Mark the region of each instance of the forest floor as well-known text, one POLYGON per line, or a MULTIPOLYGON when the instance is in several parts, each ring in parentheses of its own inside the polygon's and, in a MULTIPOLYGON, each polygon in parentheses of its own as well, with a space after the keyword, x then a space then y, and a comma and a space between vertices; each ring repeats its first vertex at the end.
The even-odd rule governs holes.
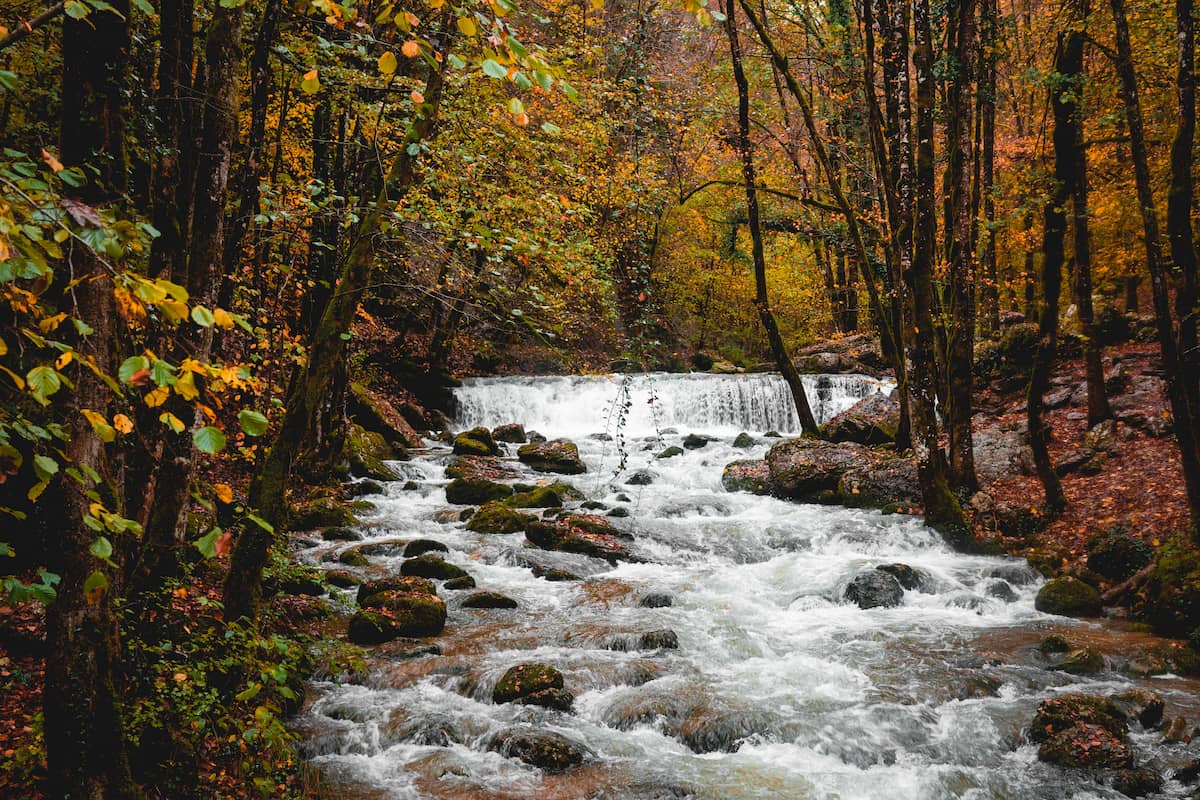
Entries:
MULTIPOLYGON (((1186 526, 1187 511, 1177 449, 1172 437, 1121 424, 1118 428, 1119 452, 1105 460, 1096 474, 1071 473, 1062 479, 1069 508, 1037 533, 1004 542, 1012 554, 1050 552, 1061 558, 1063 569, 1079 568, 1086 553, 1089 538, 1116 525, 1156 546, 1186 526)), ((0 797, 42 798, 38 784, 45 773, 41 760, 40 721, 44 625, 42 608, 34 602, 13 606, 0 606, 0 797)), ((1057 463, 1081 445, 1088 430, 1085 408, 1075 401, 1083 392, 1074 392, 1071 400, 1047 413, 1053 434, 1051 453, 1057 463)), ((1024 421, 1025 407, 1023 388, 1000 394, 990 387, 979 392, 979 405, 994 412, 976 416, 976 434, 986 436, 991 429, 1010 429, 1024 421)), ((201 758, 201 782, 223 798, 261 796, 252 783, 239 781, 235 764, 201 758)), ((1105 350, 1106 373, 1119 363, 1126 374, 1157 375, 1156 346, 1148 344, 1130 344, 1105 350)), ((1036 477, 1013 474, 982 487, 998 502, 1040 505, 1042 492, 1036 477)), ((1126 397, 1121 414, 1137 413, 1144 419, 1166 419, 1165 399, 1143 394, 1137 407, 1126 397)), ((192 596, 220 596, 219 569, 201 570, 187 592, 192 596)), ((1085 382, 1082 359, 1061 361, 1056 373, 1058 387, 1082 386, 1085 382)), ((297 769, 280 796, 312 795, 297 769)))

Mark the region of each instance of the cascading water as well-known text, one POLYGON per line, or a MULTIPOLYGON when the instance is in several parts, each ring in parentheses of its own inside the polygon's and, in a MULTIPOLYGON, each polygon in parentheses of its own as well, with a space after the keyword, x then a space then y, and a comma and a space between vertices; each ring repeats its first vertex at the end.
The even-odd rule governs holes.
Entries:
MULTIPOLYGON (((304 555, 315 563, 331 563, 346 547, 367 545, 372 564, 357 571, 376 578, 399 570, 401 543, 420 537, 446 545, 446 559, 470 572, 479 586, 517 600, 514 610, 463 609, 461 593, 438 588, 450 611, 446 632, 426 642, 388 644, 372 652, 369 673, 354 680, 321 682, 299 725, 309 754, 343 798, 526 798, 636 800, 691 798, 699 800, 933 798, 1048 800, 1121 797, 1115 791, 1069 771, 1040 763, 1021 735, 1039 698, 1076 689, 1106 693, 1129 685, 1116 671, 1085 677, 1046 670, 1035 645, 1048 631, 1073 637, 1104 636, 1104 627, 1038 614, 1032 602, 1041 579, 1020 561, 956 554, 916 518, 793 503, 721 489, 721 468, 731 460, 762 456, 772 440, 760 436, 767 428, 788 429, 790 399, 766 376, 648 376, 632 378, 624 434, 627 463, 619 473, 618 444, 589 434, 605 433, 621 378, 538 378, 475 380, 458 390, 460 427, 516 421, 577 442, 590 471, 566 479, 604 508, 623 510, 613 523, 632 533, 640 563, 620 563, 533 548, 521 534, 475 534, 445 512, 447 448, 438 447, 396 466, 405 480, 388 485, 363 523, 364 544, 312 543, 304 555), (557 666, 577 698, 573 713, 491 702, 491 689, 505 669, 529 661, 557 666), (861 571, 889 563, 906 563, 924 576, 898 607, 863 610, 842 600, 845 585, 861 571), (494 751, 494 741, 512 730, 560 734, 585 755, 582 766, 546 773, 494 751), (720 436, 702 447, 665 460, 653 456, 694 430, 720 436), (640 651, 627 645, 643 633, 673 630, 679 647, 640 651), (575 572, 583 580, 554 582, 534 576, 552 568, 575 572), (752 449, 734 448, 731 435, 744 429, 757 434, 752 449), (651 593, 671 597, 670 606, 645 607, 639 602, 651 593), (628 485, 627 477, 640 469, 654 478, 650 485, 628 485)), ((1197 713, 1192 681, 1150 681, 1168 699, 1169 713, 1197 713)), ((821 417, 884 385, 841 377, 821 417)), ((528 484, 553 477, 529 472, 511 460, 528 484)), ((1168 780, 1163 797, 1183 797, 1183 787, 1168 780)), ((1144 733, 1135 742, 1148 746, 1158 734, 1144 733)))

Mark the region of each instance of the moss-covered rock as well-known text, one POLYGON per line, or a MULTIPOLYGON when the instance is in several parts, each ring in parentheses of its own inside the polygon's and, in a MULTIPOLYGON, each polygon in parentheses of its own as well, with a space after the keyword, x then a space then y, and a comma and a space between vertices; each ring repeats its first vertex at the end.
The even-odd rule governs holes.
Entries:
POLYGON ((537 486, 525 491, 518 491, 505 501, 505 505, 511 508, 555 508, 562 507, 564 495, 562 491, 566 487, 562 484, 554 484, 547 486, 537 486))
POLYGON ((548 772, 561 772, 581 764, 587 756, 586 749, 562 735, 551 731, 537 730, 506 730, 496 734, 488 744, 488 749, 509 758, 515 758, 525 763, 548 772))
POLYGON ((1043 638, 1039 644, 1038 649, 1044 654, 1059 654, 1068 652, 1073 649, 1069 641, 1063 636, 1056 634, 1052 634, 1043 638))
POLYGON ((886 444, 894 441, 900 423, 900 408, 897 402, 881 392, 876 392, 828 421, 822 428, 822 436, 832 442, 853 442, 866 445, 875 445, 886 444))
POLYGON ((541 663, 527 663, 515 666, 506 671, 494 687, 492 695, 493 702, 499 704, 511 702, 546 689, 563 689, 565 684, 562 673, 554 667, 541 663))
POLYGON ((513 491, 510 486, 484 479, 472 478, 455 478, 445 489, 447 501, 457 505, 469 505, 482 504, 511 496, 513 491))
POLYGON ((513 704, 537 706, 567 712, 572 710, 575 698, 574 694, 567 690, 551 688, 539 691, 513 701, 513 704))
POLYGON ((344 493, 348 498, 353 498, 366 496, 383 494, 384 490, 383 486, 374 480, 366 479, 345 485, 344 493))
POLYGON ((581 458, 577 447, 574 443, 564 439, 557 439, 550 441, 523 445, 518 450, 518 457, 521 462, 526 464, 536 471, 563 474, 580 474, 586 472, 586 467, 581 458))
POLYGON ((741 449, 747 449, 756 445, 757 443, 753 436, 743 431, 736 436, 732 444, 733 447, 741 449))
POLYGON ((366 430, 357 424, 351 423, 348 428, 345 444, 346 457, 353 475, 374 480, 391 481, 399 479, 397 473, 385 464, 385 460, 404 460, 407 455, 391 446, 381 434, 366 430))
POLYGON ((388 592, 418 592, 432 595, 436 593, 436 588, 430 579, 414 576, 392 576, 386 578, 364 581, 360 583, 356 598, 359 605, 367 607, 372 596, 388 592))
POLYGON ((330 570, 325 573, 325 579, 328 584, 340 588, 352 588, 361 584, 361 579, 356 576, 352 573, 344 570, 330 570))
POLYGON ((515 443, 526 443, 528 439, 523 425, 516 423, 510 423, 498 426, 491 431, 493 439, 498 442, 515 443))
POLYGON ((398 636, 413 637, 421 637, 435 635, 444 629, 446 618, 446 607, 444 601, 434 594, 418 591, 386 591, 371 596, 366 600, 371 609, 385 614, 391 619, 392 629, 398 636))
POLYGON ((1100 615, 1102 611, 1100 594, 1095 588, 1076 578, 1067 576, 1048 581, 1038 592, 1035 602, 1035 608, 1044 613, 1074 617, 1095 617, 1100 615))
POLYGON ((843 475, 851 469, 874 466, 892 456, 855 443, 833 443, 811 438, 796 438, 781 441, 772 446, 766 456, 769 471, 771 492, 779 497, 807 502, 828 502, 836 498, 835 491, 843 475))
POLYGON ((445 468, 445 475, 449 478, 458 478, 493 481, 498 482, 513 480, 518 477, 518 473, 509 468, 504 460, 490 456, 458 456, 445 468))
POLYGON ((677 446, 668 446, 655 455, 655 459, 669 459, 684 454, 684 449, 677 446))
POLYGON ((459 567, 431 554, 426 554, 404 561, 401 566, 401 574, 407 576, 418 576, 432 579, 445 580, 467 576, 466 572, 459 567))
POLYGON ((916 464, 912 458, 898 457, 846 470, 837 483, 837 495, 841 503, 847 506, 864 508, 915 509, 921 506, 922 500, 916 464))
POLYGON ((1103 728, 1121 740, 1125 740, 1129 734, 1126 714, 1110 698, 1093 695, 1070 693, 1042 700, 1039 704, 1029 730, 1029 739, 1035 743, 1042 742, 1063 731, 1078 725, 1092 725, 1103 728))
POLYGON ((877 570, 890 574, 898 581, 905 590, 917 590, 927 587, 931 580, 929 574, 924 571, 902 563, 892 563, 876 566, 877 570))
POLYGON ((1099 725, 1083 724, 1070 727, 1041 742, 1038 751, 1039 760, 1065 767, 1096 769, 1125 769, 1133 766, 1133 753, 1128 743, 1099 725))
POLYGON ((366 555, 359 551, 355 550, 346 550, 337 556, 337 561, 343 565, 355 567, 365 567, 370 563, 366 555))
POLYGON ((348 411, 352 419, 364 429, 381 435, 391 445, 406 448, 417 448, 423 445, 422 439, 404 415, 392 405, 390 401, 372 391, 360 383, 350 383, 348 401, 348 411))
POLYGON ((431 552, 448 552, 448 547, 444 544, 435 540, 422 538, 413 540, 407 543, 403 552, 404 557, 409 558, 413 558, 431 552))
POLYGON ((290 528, 294 531, 306 531, 342 527, 352 527, 358 525, 358 520, 345 504, 333 498, 320 498, 310 503, 292 507, 290 515, 290 528))
POLYGON ((390 616, 376 611, 364 610, 358 612, 351 617, 348 624, 348 639, 355 644, 367 646, 385 643, 401 636, 394 621, 390 616))
POLYGON ((443 588, 447 590, 464 590, 476 587, 476 581, 471 575, 466 575, 446 580, 443 584, 443 588))
POLYGON ((770 493, 770 480, 769 469, 766 461, 761 459, 737 460, 727 464, 723 471, 721 481, 725 490, 730 492, 743 491, 761 495, 770 493))
POLYGON ((1125 716, 1129 720, 1137 720, 1142 727, 1146 729, 1156 728, 1162 723, 1165 707, 1164 698, 1156 692, 1135 687, 1110 696, 1110 700, 1125 716))
POLYGON ((1147 565, 1153 560, 1154 552, 1150 545, 1117 528, 1110 530, 1091 539, 1087 545, 1089 569, 1110 581, 1118 582, 1126 580, 1147 565))
POLYGON ((458 455, 495 456, 500 454, 500 450, 493 438, 491 431, 483 427, 477 427, 456 435, 452 444, 453 452, 458 455))
POLYGON ((503 534, 513 533, 524 530, 525 526, 536 518, 530 515, 519 512, 498 501, 492 501, 482 506, 471 518, 467 524, 467 530, 480 533, 503 534))
POLYGON ((901 604, 904 590, 900 582, 893 574, 876 569, 862 572, 854 577, 844 591, 845 599, 856 604, 863 609, 879 607, 893 607, 901 604))
POLYGON ((1066 652, 1057 663, 1052 665, 1052 669, 1076 675, 1101 672, 1105 667, 1105 661, 1103 655, 1097 650, 1090 648, 1081 648, 1066 652))
POLYGON ((463 600, 462 606, 466 608, 487 609, 513 609, 518 607, 517 601, 499 593, 491 591, 480 591, 472 594, 463 600))
POLYGON ((1157 634, 1185 639, 1200 627, 1200 550, 1194 547, 1187 538, 1181 535, 1170 540, 1160 548, 1156 555, 1152 572, 1147 587, 1143 613, 1157 634))

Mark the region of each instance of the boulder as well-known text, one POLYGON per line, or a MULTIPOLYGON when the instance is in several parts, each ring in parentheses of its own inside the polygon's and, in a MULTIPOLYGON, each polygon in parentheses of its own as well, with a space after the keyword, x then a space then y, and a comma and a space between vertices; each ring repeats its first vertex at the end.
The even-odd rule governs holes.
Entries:
POLYGON ((341 588, 352 588, 361 584, 361 579, 356 576, 352 573, 345 570, 330 570, 325 573, 325 580, 329 585, 341 588))
POLYGON ((976 432, 973 441, 973 452, 978 478, 985 484, 1016 475, 1033 475, 1033 456, 1022 431, 1015 429, 1005 430, 997 428, 985 428, 976 432))
POLYGON ((328 528, 321 532, 321 536, 322 540, 332 542, 355 542, 362 541, 363 535, 358 531, 350 527, 338 527, 328 528))
POLYGON ((1103 654, 1091 648, 1082 648, 1066 652, 1060 660, 1051 667, 1055 670, 1077 675, 1084 674, 1091 674, 1103 671, 1105 664, 1103 654))
POLYGON ((476 587, 476 583, 473 577, 469 575, 459 577, 446 580, 443 584, 443 588, 447 590, 464 590, 476 587))
POLYGON ((767 461, 762 459, 735 461, 727 464, 722 474, 722 484, 726 491, 744 491, 760 495, 764 495, 770 493, 770 475, 767 461))
POLYGON ((407 543, 403 552, 404 557, 409 558, 413 558, 431 552, 448 552, 448 547, 444 544, 435 540, 427 539, 416 539, 407 543))
POLYGON ((423 446, 422 439, 404 414, 385 398, 367 388, 362 383, 350 383, 347 401, 350 418, 366 430, 382 435, 389 445, 407 448, 419 448, 423 446))
POLYGON ((806 438, 795 438, 781 441, 771 447, 766 456, 772 493, 780 497, 803 501, 826 501, 830 499, 843 475, 851 469, 877 465, 888 457, 862 445, 851 443, 835 443, 806 438))
POLYGON ((685 449, 699 449, 707 446, 713 439, 707 436, 692 433, 687 435, 683 438, 682 444, 685 449))
POLYGON ((905 590, 917 590, 926 586, 929 582, 929 576, 922 571, 902 563, 878 565, 877 570, 890 574, 895 578, 905 590))
POLYGON ((384 490, 383 486, 374 480, 365 479, 346 484, 343 490, 345 496, 350 499, 366 496, 383 494, 384 490))
POLYGON ((528 523, 536 519, 530 515, 515 511, 499 501, 493 501, 485 504, 471 517, 466 526, 467 530, 480 533, 505 534, 522 531, 528 523))
POLYGON ((1195 548, 1185 535, 1180 535, 1167 542, 1157 551, 1145 594, 1144 615, 1158 634, 1185 639, 1200 627, 1200 549, 1195 548))
POLYGON ((647 470, 638 470, 625 480, 625 485, 643 486, 652 484, 655 479, 654 474, 647 470))
POLYGON ((512 487, 485 479, 469 478, 456 478, 447 485, 445 490, 447 502, 457 505, 470 505, 481 504, 509 497, 513 492, 512 487))
POLYGON ((900 408, 897 402, 881 392, 876 392, 828 421, 822 428, 823 437, 833 442, 853 442, 866 445, 875 445, 886 444, 894 441, 900 423, 900 408))
POLYGON ((679 737, 688 748, 699 754, 722 752, 736 752, 746 738, 761 732, 762 721, 751 715, 739 712, 706 708, 693 710, 682 722, 679 728, 679 737))
POLYGON ((517 423, 510 423, 498 426, 491 431, 493 440, 497 442, 516 443, 524 443, 529 441, 523 426, 517 423))
POLYGON ((670 446, 665 448, 655 455, 655 459, 669 459, 684 454, 684 449, 677 446, 670 446))
POLYGON ((565 582, 582 580, 581 576, 566 570, 555 568, 549 568, 542 565, 534 565, 531 569, 534 576, 545 579, 549 582, 565 582))
POLYGON ((670 607, 674 605, 674 600, 671 595, 664 593, 650 593, 642 597, 639 601, 638 606, 646 608, 657 608, 670 607))
POLYGON ((921 507, 923 501, 919 484, 916 462, 910 458, 898 457, 847 470, 837 483, 837 494, 841 503, 847 506, 869 508, 915 509, 921 507))
MULTIPOLYGON (((419 637, 435 635, 444 629, 446 618, 446 607, 444 601, 435 595, 421 591, 385 591, 366 598, 365 603, 371 610, 357 612, 363 614, 379 612, 387 616, 391 621, 391 629, 396 636, 419 637)), ((380 621, 376 620, 371 625, 378 626, 380 621)))
POLYGON ((1035 608, 1044 613, 1075 617, 1099 617, 1102 611, 1100 594, 1095 588, 1073 577, 1067 576, 1048 581, 1038 592, 1035 602, 1035 608))
POLYGON ((462 606, 466 608, 487 609, 513 609, 518 607, 517 601, 499 593, 490 591, 480 591, 472 594, 463 600, 462 606))
POLYGON ((499 704, 512 702, 547 689, 564 689, 564 679, 562 673, 553 667, 542 663, 525 663, 513 667, 506 671, 493 688, 492 698, 493 702, 499 704))
POLYGON ((345 550, 337 556, 337 562, 347 566, 356 567, 364 567, 369 565, 369 561, 366 555, 356 550, 345 550))
POLYGON ((521 462, 526 464, 536 471, 563 474, 580 474, 586 471, 586 467, 580 458, 577 446, 572 442, 562 439, 558 439, 539 443, 532 443, 521 446, 518 450, 518 457, 521 462))
POLYGON ((307 504, 293 507, 290 513, 290 529, 294 531, 309 531, 322 529, 357 526, 358 520, 344 504, 332 498, 321 498, 307 504))
POLYGON ((1040 743, 1063 731, 1078 725, 1089 725, 1102 728, 1124 742, 1128 735, 1127 715, 1110 698, 1087 694, 1069 693, 1042 700, 1038 705, 1029 730, 1029 739, 1035 743, 1040 743))
POLYGON ((359 477, 385 481, 397 480, 400 476, 383 462, 387 460, 396 460, 407 458, 406 454, 396 450, 381 434, 367 430, 352 422, 348 427, 345 443, 345 451, 352 475, 359 477))
POLYGON ((1118 582, 1126 580, 1146 566, 1153 560, 1154 551, 1147 543, 1130 535, 1119 528, 1115 528, 1092 538, 1087 545, 1088 556, 1087 567, 1109 581, 1118 582))
POLYGON ((432 579, 447 580, 467 576, 466 572, 459 567, 431 554, 426 554, 404 561, 401 565, 401 574, 405 576, 418 576, 432 579))
POLYGON ((1096 769, 1126 769, 1133 766, 1133 754, 1128 742, 1118 737, 1100 725, 1081 724, 1066 729, 1042 741, 1038 750, 1039 760, 1065 767, 1096 769))
POLYGON ((525 491, 518 492, 504 502, 511 508, 558 508, 563 506, 563 497, 568 496, 568 492, 574 492, 573 488, 565 485, 556 483, 548 486, 537 486, 525 491))
POLYGON ((550 688, 541 690, 513 701, 514 705, 527 705, 548 708, 568 713, 572 710, 575 698, 574 694, 567 690, 550 688))
POLYGON ((500 450, 488 429, 481 427, 477 427, 456 435, 452 443, 453 452, 457 455, 496 456, 500 454, 500 450))
POLYGON ((863 609, 879 607, 893 607, 902 604, 904 588, 894 575, 876 569, 862 572, 854 577, 844 591, 843 597, 863 609))
POLYGON ((348 624, 347 637, 351 643, 366 646, 381 644, 392 640, 400 636, 393 619, 389 616, 375 611, 364 610, 358 612, 351 617, 348 624))
POLYGON ((751 435, 743 431, 736 436, 732 444, 733 447, 741 449, 747 449, 755 446, 757 442, 751 435))
POLYGON ((361 606, 368 607, 370 598, 388 592, 417 592, 433 595, 437 593, 433 582, 426 578, 414 576, 393 576, 381 579, 362 581, 359 586, 355 601, 361 606))
POLYGON ((502 459, 490 456, 461 456, 456 458, 445 468, 445 476, 453 479, 457 478, 498 482, 513 480, 519 477, 518 473, 509 468, 502 459))
POLYGON ((1113 695, 1108 699, 1130 720, 1137 720, 1144 729, 1152 729, 1157 727, 1162 723, 1165 707, 1164 698, 1156 692, 1137 688, 1132 688, 1113 695))
POLYGON ((587 751, 580 745, 560 734, 544 730, 519 730, 509 729, 496 734, 489 742, 488 749, 509 758, 515 758, 525 763, 548 772, 561 772, 581 764, 587 756, 587 751))
POLYGON ((1148 767, 1136 767, 1129 769, 1121 769, 1114 773, 1112 779, 1112 787, 1127 797, 1138 798, 1157 793, 1161 791, 1163 786, 1163 777, 1153 769, 1148 767))
POLYGON ((577 553, 611 561, 624 560, 634 560, 627 548, 620 540, 631 538, 626 534, 621 533, 602 517, 591 515, 574 514, 565 516, 553 522, 537 520, 525 527, 526 538, 533 544, 543 549, 577 553))

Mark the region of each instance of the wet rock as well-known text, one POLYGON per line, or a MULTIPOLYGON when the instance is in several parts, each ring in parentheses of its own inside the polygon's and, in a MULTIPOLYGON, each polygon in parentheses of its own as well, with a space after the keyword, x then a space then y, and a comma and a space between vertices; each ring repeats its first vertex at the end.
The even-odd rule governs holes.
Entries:
POLYGON ((647 470, 638 470, 629 477, 625 482, 628 485, 642 486, 652 484, 655 479, 654 474, 647 470))
POLYGON ((449 478, 459 478, 499 482, 517 479, 519 475, 507 466, 506 462, 499 458, 487 456, 461 456, 454 459, 445 469, 445 475, 449 478))
POLYGON ((1066 638, 1057 634, 1052 634, 1043 638, 1039 644, 1038 649, 1044 654, 1055 654, 1066 653, 1073 649, 1072 646, 1066 638))
POLYGON ((523 445, 518 450, 518 459, 538 472, 566 474, 580 474, 586 472, 586 467, 581 459, 576 444, 564 439, 558 439, 550 441, 523 445))
POLYGON ((768 494, 770 490, 770 475, 767 461, 760 459, 740 460, 729 463, 725 468, 722 474, 722 484, 727 492, 744 491, 760 495, 768 494))
POLYGON ((317 597, 325 595, 326 591, 325 585, 316 575, 303 574, 275 580, 269 588, 280 594, 296 596, 304 596, 317 597))
POLYGON ((853 507, 878 508, 892 507, 917 508, 921 506, 922 500, 915 461, 909 458, 893 458, 878 463, 850 469, 843 474, 837 485, 837 494, 843 504, 853 507))
POLYGON ((665 448, 655 455, 655 459, 669 459, 684 454, 684 449, 677 446, 670 446, 665 448))
POLYGON ((828 421, 822 428, 822 436, 833 442, 851 442, 867 445, 875 445, 886 444, 894 441, 900 420, 899 403, 881 392, 876 392, 828 421))
POLYGON ((875 569, 892 575, 905 590, 916 590, 927 584, 929 580, 927 574, 922 571, 902 563, 878 565, 875 569))
POLYGON ((1112 785, 1118 792, 1132 798, 1139 798, 1161 791, 1163 784, 1162 776, 1156 771, 1147 767, 1140 767, 1120 770, 1113 774, 1112 785))
POLYGON ((1166 744, 1171 744, 1188 743, 1193 739, 1196 733, 1196 728, 1189 723, 1187 719, 1182 717, 1176 717, 1170 721, 1163 734, 1162 742, 1166 744))
POLYGON ((543 443, 547 441, 547 437, 536 431, 529 431, 527 435, 529 443, 543 443))
POLYGON ((490 591, 480 591, 469 595, 461 605, 465 608, 488 609, 513 609, 518 607, 517 601, 499 593, 490 591))
POLYGON ((646 608, 657 608, 670 607, 674 605, 674 599, 671 595, 663 593, 652 593, 643 596, 639 601, 638 606, 646 608))
POLYGON ((468 574, 459 567, 431 554, 425 554, 405 561, 401 564, 401 574, 405 576, 416 576, 434 579, 445 580, 463 577, 468 574))
POLYGON ((448 747, 455 743, 462 742, 465 737, 451 718, 438 714, 411 715, 407 709, 400 708, 393 711, 389 716, 387 722, 383 727, 383 732, 390 741, 403 742, 425 746, 448 747))
POLYGON ((516 423, 510 423, 498 426, 491 431, 493 440, 497 442, 516 443, 526 443, 528 439, 523 425, 516 423))
POLYGON ((1123 671, 1130 675, 1143 678, 1166 674, 1171 671, 1171 667, 1167 660, 1154 653, 1139 653, 1130 658, 1123 667, 1123 671))
POLYGON ((526 705, 543 707, 563 712, 568 712, 572 711, 575 698, 574 694, 567 690, 550 688, 538 691, 512 702, 517 705, 526 705))
POLYGON ((1052 665, 1051 669, 1077 675, 1084 674, 1092 674, 1102 671, 1105 667, 1104 656, 1099 652, 1090 648, 1082 648, 1066 652, 1058 662, 1052 665))
POLYGON ((399 575, 380 579, 361 582, 356 597, 356 601, 360 606, 368 607, 373 596, 391 592, 416 592, 432 595, 436 594, 436 589, 433 583, 427 578, 411 576, 405 577, 399 575))
POLYGON ((562 507, 564 497, 569 497, 579 493, 564 485, 558 483, 547 486, 536 486, 524 491, 519 491, 506 500, 505 504, 512 508, 557 508, 562 507))
POLYGON ((393 481, 399 478, 395 471, 382 462, 389 460, 402 460, 407 458, 406 454, 394 448, 381 434, 366 430, 352 422, 348 427, 345 442, 345 451, 352 475, 381 481, 393 481))
POLYGON ((522 531, 528 523, 536 519, 530 515, 521 513, 510 508, 498 501, 493 501, 483 505, 469 521, 466 525, 466 529, 473 532, 495 534, 507 534, 522 531))
POLYGON ((360 584, 361 580, 352 573, 344 570, 330 570, 325 573, 325 579, 328 584, 340 588, 351 588, 360 584))
POLYGON ((365 430, 381 435, 389 445, 407 448, 418 448, 424 446, 420 436, 402 412, 395 408, 390 401, 359 383, 351 383, 349 387, 350 391, 347 400, 347 410, 351 418, 365 430))
POLYGON ((626 518, 630 516, 630 513, 628 509, 623 507, 616 507, 608 512, 607 516, 611 518, 626 518))
POLYGON ((390 641, 400 636, 392 618, 379 612, 364 610, 353 615, 349 621, 347 635, 350 642, 356 644, 366 646, 379 644, 390 641))
POLYGON ((712 437, 692 433, 685 436, 682 441, 684 449, 700 449, 707 446, 713 440, 712 437))
POLYGON ((454 437, 452 448, 455 455, 491 456, 500 455, 500 450, 493 438, 491 431, 483 427, 477 427, 461 433, 454 437))
POLYGON ((513 667, 506 671, 494 687, 492 695, 493 702, 499 704, 508 703, 547 689, 564 689, 564 681, 562 673, 553 667, 542 663, 525 663, 513 667))
POLYGON ((1113 695, 1109 698, 1126 717, 1131 720, 1136 719, 1143 728, 1150 729, 1158 727, 1162 723, 1165 706, 1164 698, 1156 692, 1137 688, 1132 688, 1113 695))
POLYGON ((344 565, 354 567, 364 567, 369 565, 369 561, 366 555, 356 550, 346 550, 338 555, 337 561, 344 565))
POLYGON ((293 507, 290 514, 290 529, 294 531, 311 531, 321 529, 353 527, 358 524, 358 520, 346 505, 332 498, 321 498, 306 504, 293 507))
POLYGON ((1067 576, 1048 581, 1039 591, 1035 601, 1035 608, 1044 613, 1075 617, 1095 617, 1101 614, 1101 599, 1098 591, 1094 588, 1076 578, 1067 576))
POLYGON ((588 754, 584 748, 561 734, 543 730, 506 730, 495 735, 489 743, 488 749, 509 758, 515 758, 530 765, 549 772, 560 772, 582 764, 588 754))
POLYGON ((1118 528, 1101 534, 1090 540, 1087 546, 1088 554, 1088 568, 1110 581, 1119 582, 1126 580, 1147 565, 1153 560, 1153 549, 1145 542, 1131 536, 1118 528))
POLYGON ((1090 724, 1080 724, 1066 729, 1046 739, 1039 745, 1038 754, 1039 760, 1065 767, 1112 769, 1127 769, 1133 766, 1133 755, 1129 744, 1102 726, 1090 724))
POLYGON ((334 527, 325 529, 321 533, 322 540, 327 541, 357 542, 363 539, 362 534, 354 529, 346 527, 334 527))
POLYGON ((416 481, 410 480, 403 485, 403 491, 414 491, 419 490, 420 486, 416 481))
POLYGON ((1029 730, 1029 739, 1037 744, 1073 727, 1084 725, 1102 728, 1121 741, 1126 741, 1128 734, 1127 716, 1110 698, 1093 695, 1070 693, 1042 700, 1039 704, 1029 730))
POLYGON ((673 630, 667 629, 651 631, 638 635, 620 636, 613 639, 606 644, 607 649, 623 652, 668 649, 679 649, 678 636, 673 630))
POLYGON ((416 539, 407 543, 403 552, 404 557, 409 558, 413 558, 431 552, 448 552, 448 547, 444 544, 435 540, 429 539, 416 539))
POLYGON ((447 485, 445 492, 448 503, 459 505, 470 505, 483 504, 494 500, 498 500, 508 497, 513 493, 511 487, 484 479, 468 478, 457 478, 447 485))
POLYGON ((526 538, 533 544, 543 549, 575 553, 610 560, 633 560, 632 555, 620 540, 630 538, 611 526, 604 518, 593 515, 572 514, 564 516, 552 523, 544 521, 532 521, 525 529, 526 538))
POLYGON ((815 439, 796 438, 784 440, 772 446, 766 456, 772 493, 780 497, 804 501, 828 499, 822 495, 835 491, 843 475, 851 469, 876 465, 886 458, 883 454, 854 443, 833 443, 815 439))
POLYGON ((747 449, 755 446, 758 442, 751 435, 745 432, 743 432, 738 434, 733 441, 732 446, 741 449, 747 449))
POLYGON ((854 577, 844 591, 844 598, 864 609, 879 607, 893 607, 901 604, 903 597, 903 587, 894 575, 876 569, 863 572, 854 577))
POLYGON ((473 577, 469 575, 465 575, 460 577, 447 580, 443 584, 443 588, 447 590, 464 590, 476 587, 476 583, 473 577))
POLYGON ((699 709, 690 714, 680 725, 679 736, 685 745, 694 752, 701 754, 719 752, 736 752, 747 737, 759 732, 762 726, 756 720, 745 714, 735 712, 710 709, 699 709))
MULTIPOLYGON (((386 591, 367 597, 364 602, 371 607, 354 615, 381 613, 388 617, 391 623, 390 631, 395 634, 390 638, 402 637, 421 637, 435 635, 444 629, 446 618, 446 607, 444 601, 435 595, 419 591, 386 591)), ((378 619, 374 619, 369 624, 375 628, 382 624, 378 619)), ((351 622, 352 632, 354 623, 352 618, 351 622)))
POLYGON ((989 577, 1000 578, 1015 586, 1023 586, 1033 584, 1039 576, 1029 567, 1028 563, 1023 560, 1019 562, 1012 562, 989 568, 985 574, 989 577))
POLYGON ((351 498, 383 494, 384 490, 383 486, 374 480, 364 479, 346 485, 343 491, 346 497, 351 498))
POLYGON ((985 588, 985 594, 1006 603, 1016 602, 1019 598, 1018 594, 1008 582, 1000 579, 992 579, 987 584, 985 588))
POLYGON ((582 580, 582 577, 570 571, 556 568, 548 568, 541 565, 533 565, 532 572, 535 577, 543 578, 549 582, 560 582, 577 581, 582 580))

